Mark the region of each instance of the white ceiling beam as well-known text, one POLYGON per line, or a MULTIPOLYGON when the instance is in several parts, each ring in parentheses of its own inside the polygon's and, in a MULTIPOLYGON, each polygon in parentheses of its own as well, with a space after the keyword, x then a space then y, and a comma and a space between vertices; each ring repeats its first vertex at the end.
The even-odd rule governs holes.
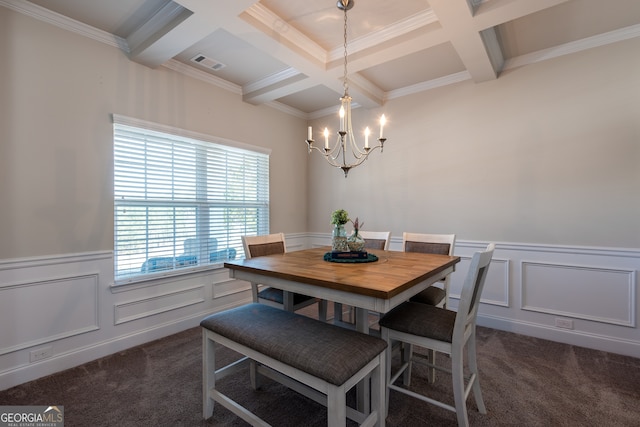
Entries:
POLYGON ((481 82, 496 79, 503 61, 496 57, 496 52, 500 51, 496 37, 488 33, 483 36, 479 31, 475 29, 473 16, 467 0, 428 0, 431 6, 449 39, 472 78, 476 82, 481 82))
POLYGON ((256 105, 269 102, 282 97, 299 91, 304 90, 319 84, 296 70, 291 68, 267 77, 259 81, 248 84, 243 87, 243 101, 256 105))
POLYGON ((564 3, 571 0, 538 0, 534 1, 528 0, 491 0, 480 4, 475 11, 474 16, 474 28, 479 31, 496 26, 551 7, 564 3))
POLYGON ((177 0, 167 4, 151 19, 135 31, 127 40, 129 46, 130 58, 134 61, 153 68, 158 67, 216 30, 224 22, 228 19, 235 19, 245 9, 253 4, 257 0, 239 0, 231 2, 220 0, 177 0))

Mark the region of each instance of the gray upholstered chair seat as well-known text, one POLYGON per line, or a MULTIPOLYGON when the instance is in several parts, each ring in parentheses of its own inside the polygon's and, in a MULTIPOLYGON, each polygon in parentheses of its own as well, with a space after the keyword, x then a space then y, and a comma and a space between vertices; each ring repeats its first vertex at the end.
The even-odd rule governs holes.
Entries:
POLYGON ((436 306, 440 304, 446 297, 446 291, 443 289, 435 286, 431 286, 417 294, 410 299, 410 301, 425 304, 436 306))
POLYGON ((413 302, 407 302, 402 304, 383 316, 379 321, 379 326, 414 335, 425 337, 447 342, 452 342, 453 329, 456 317, 456 312, 429 305, 413 302))
MULTIPOLYGON (((258 292, 258 297, 261 299, 274 302, 280 304, 284 304, 284 294, 282 290, 270 287, 268 287, 258 292)), ((310 296, 294 293, 293 296, 293 302, 294 306, 296 306, 305 303, 305 302, 315 300, 315 298, 310 296)))

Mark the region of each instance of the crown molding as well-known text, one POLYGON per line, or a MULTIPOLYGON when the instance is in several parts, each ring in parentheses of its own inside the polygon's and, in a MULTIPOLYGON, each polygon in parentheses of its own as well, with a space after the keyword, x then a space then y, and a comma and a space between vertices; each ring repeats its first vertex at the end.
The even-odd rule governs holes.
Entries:
POLYGON ((503 70, 513 69, 519 67, 563 56, 622 41, 638 37, 640 37, 640 23, 620 29, 597 35, 561 45, 512 58, 505 61, 503 70))
POLYGON ((417 93, 465 81, 471 79, 471 74, 467 71, 463 71, 461 72, 423 82, 387 92, 385 98, 387 100, 398 98, 417 93))
POLYGON ((208 73, 185 64, 174 59, 172 59, 161 65, 164 67, 187 76, 213 85, 236 94, 242 95, 242 90, 241 86, 235 84, 208 73))
POLYGON ((256 81, 252 82, 246 84, 243 89, 244 93, 251 93, 271 86, 279 83, 283 81, 300 75, 301 73, 297 70, 292 67, 288 67, 288 68, 272 74, 261 79, 256 81))
POLYGON ((285 113, 304 120, 310 120, 310 114, 307 113, 293 107, 284 104, 277 101, 270 101, 263 104, 264 105, 275 109, 285 113))
POLYGON ((126 40, 117 36, 80 22, 24 0, 0 0, 0 5, 30 17, 53 25, 58 27, 120 49, 129 55, 129 48, 126 40))

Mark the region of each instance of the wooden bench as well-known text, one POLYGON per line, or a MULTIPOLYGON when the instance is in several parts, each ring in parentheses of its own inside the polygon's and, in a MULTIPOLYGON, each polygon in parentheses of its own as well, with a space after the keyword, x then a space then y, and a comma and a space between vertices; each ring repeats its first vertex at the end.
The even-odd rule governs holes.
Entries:
MULTIPOLYGON (((214 401, 219 403, 253 426, 269 426, 266 422, 221 392, 216 386, 217 381, 251 363, 258 364, 257 374, 274 379, 322 404, 327 406, 328 426, 345 426, 347 417, 364 426, 385 426, 385 353, 386 343, 381 339, 262 304, 253 303, 211 315, 201 321, 203 332, 203 416, 206 420, 213 415, 214 401), (371 376, 371 396, 366 396, 366 401, 371 400, 371 409, 367 406, 364 413, 346 405, 346 392, 369 375, 371 376), (215 342, 244 355, 242 359, 215 370, 215 342)), ((257 378, 252 378, 252 385, 258 386, 257 378)))

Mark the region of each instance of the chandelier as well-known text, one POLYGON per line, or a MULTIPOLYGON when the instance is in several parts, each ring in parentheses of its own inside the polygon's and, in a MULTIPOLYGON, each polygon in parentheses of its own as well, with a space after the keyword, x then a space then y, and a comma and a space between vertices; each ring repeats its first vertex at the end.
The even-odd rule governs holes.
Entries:
POLYGON ((370 128, 366 127, 364 134, 364 147, 360 148, 357 144, 353 133, 351 117, 351 105, 352 99, 348 92, 347 65, 347 11, 354 6, 354 0, 337 0, 337 7, 344 12, 344 56, 343 95, 340 99, 341 103, 339 111, 339 128, 335 144, 331 148, 329 142, 329 130, 325 127, 323 134, 324 138, 324 148, 320 148, 314 145, 312 126, 308 127, 307 143, 309 154, 313 149, 323 154, 330 165, 343 170, 345 179, 351 169, 363 163, 368 157, 370 153, 378 149, 382 152, 386 139, 383 135, 383 131, 386 120, 384 114, 380 117, 380 131, 377 145, 373 146, 369 145, 370 128))

